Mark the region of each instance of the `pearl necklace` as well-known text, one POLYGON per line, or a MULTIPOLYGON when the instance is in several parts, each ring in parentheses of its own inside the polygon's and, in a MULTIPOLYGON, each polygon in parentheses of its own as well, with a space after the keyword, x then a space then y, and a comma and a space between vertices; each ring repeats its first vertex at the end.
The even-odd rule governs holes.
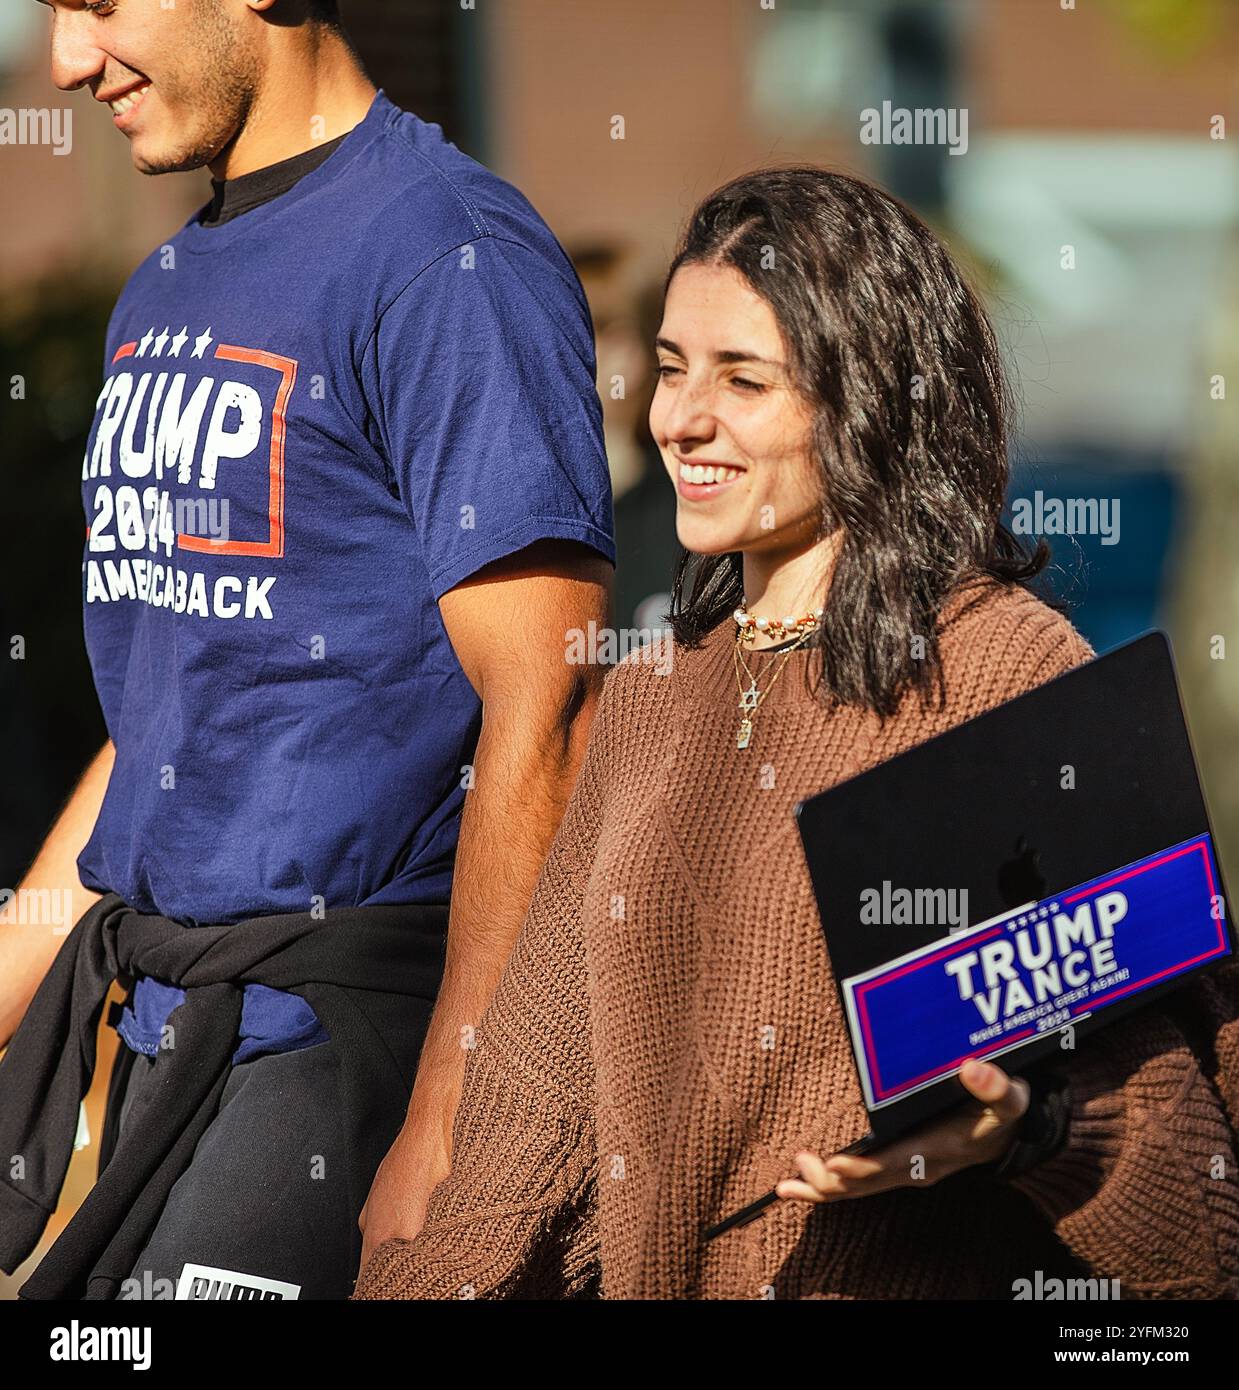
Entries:
POLYGON ((750 644, 759 632, 772 637, 777 641, 813 631, 820 623, 824 610, 820 608, 801 617, 787 616, 781 620, 762 617, 754 617, 748 613, 746 605, 742 603, 732 614, 739 630, 737 640, 750 644))

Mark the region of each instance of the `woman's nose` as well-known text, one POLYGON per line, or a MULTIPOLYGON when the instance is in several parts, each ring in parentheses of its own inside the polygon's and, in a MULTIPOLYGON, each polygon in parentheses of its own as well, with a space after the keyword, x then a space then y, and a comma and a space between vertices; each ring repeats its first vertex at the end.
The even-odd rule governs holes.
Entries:
POLYGON ((669 409, 664 419, 664 428, 669 439, 676 442, 711 438, 715 428, 709 389, 685 382, 676 391, 669 409))

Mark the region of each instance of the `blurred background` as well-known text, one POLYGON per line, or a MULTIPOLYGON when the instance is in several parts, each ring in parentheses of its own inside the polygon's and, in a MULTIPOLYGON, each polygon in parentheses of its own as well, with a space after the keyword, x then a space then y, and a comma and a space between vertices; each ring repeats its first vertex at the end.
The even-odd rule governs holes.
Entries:
MULTIPOLYGON (((530 197, 576 262, 594 314, 618 534, 617 627, 658 627, 675 563, 674 496, 645 430, 663 271, 691 207, 729 176, 773 162, 815 162, 870 176, 908 201, 946 238, 985 295, 1007 350, 1020 407, 1012 497, 1118 502, 1118 534, 1051 535, 1054 589, 1099 651, 1157 624, 1171 633, 1224 867, 1239 883, 1239 238, 1239 2, 1230 0, 609 0, 342 0, 345 24, 376 82, 530 197), (967 146, 863 142, 861 112, 882 105, 967 111, 967 146)), ((4 214, 0 227, 0 472, 5 536, 0 611, 7 660, 0 662, 0 885, 17 883, 67 792, 105 736, 81 642, 79 465, 101 377, 103 327, 126 274, 209 196, 207 172, 146 179, 132 171, 126 143, 87 94, 59 95, 46 76, 48 12, 30 0, 6 0, 0 10, 0 108, 67 106, 73 110, 73 153, 59 158, 46 146, 0 146, 4 214)), ((93 1180, 93 1147, 76 1155, 60 1220, 93 1180)), ((88 1110, 97 1136, 103 1088, 97 1083, 88 1110)))

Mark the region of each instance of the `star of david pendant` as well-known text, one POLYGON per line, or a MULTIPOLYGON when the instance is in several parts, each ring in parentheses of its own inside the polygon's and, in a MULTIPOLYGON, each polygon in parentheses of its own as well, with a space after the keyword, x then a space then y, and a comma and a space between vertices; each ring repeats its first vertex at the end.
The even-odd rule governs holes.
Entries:
POLYGON ((739 708, 746 711, 755 709, 758 701, 759 693, 754 680, 752 681, 749 688, 743 692, 739 704, 739 708))

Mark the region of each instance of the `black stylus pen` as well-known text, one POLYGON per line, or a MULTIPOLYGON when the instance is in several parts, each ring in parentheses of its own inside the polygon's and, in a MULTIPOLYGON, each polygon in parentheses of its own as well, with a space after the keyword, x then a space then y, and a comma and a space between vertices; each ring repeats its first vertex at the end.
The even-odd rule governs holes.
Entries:
MULTIPOLYGON (((703 1240, 710 1241, 732 1229, 746 1225, 753 1221, 768 1207, 778 1200, 777 1189, 772 1189, 753 1202, 738 1210, 705 1231, 703 1240)), ((875 1137, 871 1134, 866 1134, 860 1140, 836 1152, 843 1154, 855 1154, 864 1153, 875 1145, 875 1137)))

